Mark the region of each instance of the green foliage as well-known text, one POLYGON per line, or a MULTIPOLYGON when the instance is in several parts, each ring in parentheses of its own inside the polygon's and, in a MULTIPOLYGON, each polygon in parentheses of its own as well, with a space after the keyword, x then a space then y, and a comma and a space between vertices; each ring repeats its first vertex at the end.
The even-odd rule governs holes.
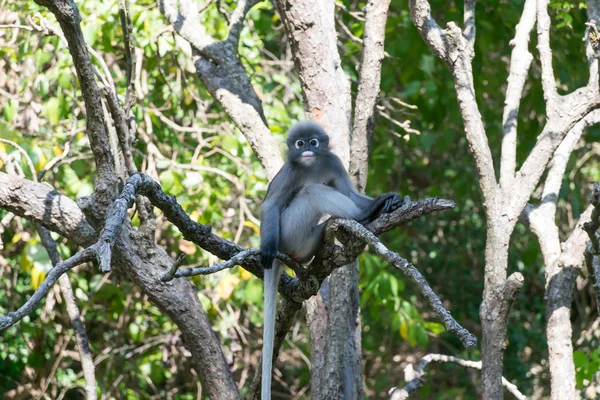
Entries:
MULTIPOLYGON (((436 195, 457 201, 456 209, 428 216, 383 236, 383 242, 418 267, 458 321, 480 336, 479 307, 482 294, 486 224, 473 162, 465 137, 450 73, 425 45, 410 21, 407 0, 392 0, 386 31, 386 58, 383 63, 380 104, 387 115, 399 122, 409 120, 418 133, 407 133, 383 114, 378 117, 372 152, 368 194, 394 190, 417 199, 436 195), (393 99, 417 106, 410 109, 393 99)), ((266 189, 265 175, 244 138, 196 75, 189 46, 168 27, 154 2, 145 0, 131 3, 136 49, 140 52, 141 74, 136 79, 137 100, 133 110, 138 125, 135 162, 177 199, 193 220, 212 225, 214 233, 248 247, 259 246, 257 213, 266 189)), ((67 155, 46 173, 44 180, 73 200, 91 194, 95 169, 85 130, 85 110, 68 49, 58 37, 22 30, 0 30, 0 35, 0 137, 17 142, 32 160, 35 171, 31 172, 24 156, 10 144, 0 142, 0 150, 30 178, 69 148, 67 155)), ((195 399, 200 379, 193 372, 178 329, 126 278, 103 276, 91 266, 81 266, 69 275, 88 333, 95 360, 99 391, 114 399, 162 398, 195 399)), ((369 398, 386 398, 387 389, 400 383, 404 364, 430 352, 441 352, 478 360, 479 353, 466 354, 455 337, 447 333, 408 279, 371 254, 363 254, 360 278, 365 374, 369 398)), ((60 295, 52 291, 37 310, 3 334, 0 344, 0 394, 30 382, 37 389, 50 376, 48 392, 76 396, 84 385, 70 322, 60 295)), ((289 124, 303 116, 300 90, 279 19, 270 2, 261 2, 251 10, 240 40, 240 58, 262 103, 270 127, 280 141, 289 124)), ((252 373, 258 360, 262 318, 262 282, 239 267, 212 276, 193 278, 199 298, 222 342, 236 380, 252 373)), ((513 308, 505 364, 506 377, 527 393, 533 388, 527 371, 547 357, 544 330, 544 268, 537 241, 520 225, 511 239, 509 267, 525 274, 525 286, 513 308)), ((477 97, 494 157, 498 159, 502 134, 501 120, 511 40, 523 6, 523 0, 478 2, 476 53, 473 67, 477 97)), ((30 223, 13 217, 1 234, 0 315, 26 302, 49 269, 49 261, 30 223)), ((588 75, 583 43, 585 6, 579 2, 550 1, 554 25, 551 33, 555 72, 561 92, 566 93, 586 83, 588 75)), ((121 97, 126 93, 126 63, 116 0, 99 2, 77 1, 83 20, 84 37, 106 63, 121 97)), ((600 143, 600 128, 591 128, 572 158, 559 200, 560 232, 568 232, 587 204, 587 185, 600 178, 600 164, 590 148, 600 143)), ((533 64, 519 116, 518 162, 523 163, 545 122, 538 59, 533 64)), ((280 365, 286 386, 281 389, 296 395, 309 387, 310 373, 305 358, 309 356, 309 337, 303 321, 299 321, 284 346, 285 363, 280 365)), ((435 365, 419 395, 422 399, 476 399, 473 383, 464 370, 452 365, 435 365)), ((166 220, 159 218, 157 240, 173 257, 185 252, 187 266, 210 265, 218 260, 187 242, 166 220)), ((228 26, 223 14, 231 15, 235 1, 212 2, 201 14, 204 28, 217 39, 226 38, 228 26)), ((356 93, 361 44, 339 29, 343 66, 356 93)), ((598 350, 577 349, 575 356, 579 388, 598 371, 598 350)), ((41 16, 58 28, 53 16, 33 2, 10 2, 4 6, 26 24, 27 15, 39 24, 41 16)), ((440 24, 462 20, 462 3, 431 0, 433 12, 440 24)), ((589 324, 589 292, 580 292, 573 313, 575 336, 589 324)), ((354 37, 362 37, 364 26, 355 14, 336 7, 336 15, 354 37)), ((56 236, 63 259, 78 250, 73 244, 56 236)), ((346 10, 356 10, 357 2, 343 1, 346 10)), ((94 66, 104 75, 102 64, 93 57, 94 66)), ((529 49, 535 54, 535 34, 529 49)), ((8 215, 0 209, 0 220, 8 215)))

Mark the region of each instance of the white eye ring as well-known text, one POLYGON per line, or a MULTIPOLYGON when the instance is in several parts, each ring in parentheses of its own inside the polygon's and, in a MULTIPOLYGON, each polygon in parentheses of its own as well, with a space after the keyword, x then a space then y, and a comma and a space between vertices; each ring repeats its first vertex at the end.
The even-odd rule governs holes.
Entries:
POLYGON ((310 140, 309 143, 312 147, 319 147, 319 143, 318 139, 314 138, 310 140))
POLYGON ((295 143, 295 147, 298 149, 304 146, 305 144, 306 143, 302 140, 297 140, 295 143))

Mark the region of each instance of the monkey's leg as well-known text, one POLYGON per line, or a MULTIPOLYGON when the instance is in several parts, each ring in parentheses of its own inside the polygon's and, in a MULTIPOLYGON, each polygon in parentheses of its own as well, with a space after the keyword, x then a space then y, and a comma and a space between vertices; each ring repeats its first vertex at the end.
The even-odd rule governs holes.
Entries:
POLYGON ((360 215, 361 211, 347 196, 328 186, 320 184, 309 184, 302 189, 282 214, 281 223, 281 250, 295 258, 310 259, 315 252, 322 237, 323 226, 318 224, 321 217, 328 214, 333 217, 350 218, 355 219, 360 215))

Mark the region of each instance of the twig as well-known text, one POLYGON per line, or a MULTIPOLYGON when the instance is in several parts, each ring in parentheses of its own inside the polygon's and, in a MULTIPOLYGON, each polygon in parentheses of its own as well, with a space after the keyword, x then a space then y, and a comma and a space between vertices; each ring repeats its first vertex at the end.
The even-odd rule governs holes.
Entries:
POLYGON ((0 142, 3 142, 8 144, 16 148, 23 156, 29 169, 31 174, 34 181, 37 179, 36 171, 32 161, 30 157, 26 151, 19 145, 11 140, 0 138, 0 142))
MULTIPOLYGON (((203 267, 184 269, 178 269, 178 263, 179 259, 175 262, 170 270, 160 278, 164 283, 175 278, 186 277, 201 275, 208 275, 227 269, 232 268, 238 265, 243 265, 245 261, 260 254, 260 249, 252 248, 240 252, 228 260, 209 267, 203 267)), ((297 275, 302 275, 304 272, 304 267, 300 264, 296 262, 286 255, 282 253, 278 253, 277 258, 279 259, 295 271, 297 275)))
POLYGON ((426 280, 416 267, 396 253, 390 250, 380 242, 378 238, 364 227, 354 220, 335 220, 334 225, 336 224, 344 227, 350 231, 357 237, 367 242, 376 254, 396 268, 399 269, 413 281, 427 300, 442 322, 448 331, 458 337, 467 349, 476 346, 477 342, 477 338, 467 330, 457 323, 448 311, 443 305, 440 299, 431 288, 426 280))
MULTIPOLYGON (((451 362, 466 368, 470 368, 482 370, 482 361, 473 361, 461 359, 457 357, 439 354, 428 354, 421 359, 416 370, 413 369, 412 363, 405 368, 405 377, 406 385, 402 388, 392 388, 389 392, 390 400, 404 400, 408 398, 424 385, 426 374, 425 369, 430 362, 446 363, 451 362)), ((518 390, 517 386, 513 384, 502 376, 502 383, 505 388, 519 400, 526 400, 527 398, 518 390)))
MULTIPOLYGON (((79 351, 80 359, 85 382, 86 400, 97 400, 97 387, 94 370, 94 364, 89 346, 89 342, 85 327, 80 315, 79 309, 77 306, 70 281, 67 275, 64 274, 59 277, 59 284, 62 295, 65 301, 67 312, 71 321, 75 335, 79 351)), ((56 243, 52 238, 49 231, 36 221, 35 225, 43 245, 47 251, 53 266, 56 267, 60 262, 60 256, 58 252, 56 243)))

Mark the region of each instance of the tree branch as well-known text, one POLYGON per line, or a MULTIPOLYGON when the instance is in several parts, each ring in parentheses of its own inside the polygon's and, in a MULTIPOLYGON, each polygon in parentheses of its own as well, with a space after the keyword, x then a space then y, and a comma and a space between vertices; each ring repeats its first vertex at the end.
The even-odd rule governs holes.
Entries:
MULTIPOLYGON (((470 368, 482 370, 482 361, 473 361, 461 359, 457 357, 439 354, 428 354, 421 359, 416 370, 414 370, 412 364, 408 364, 404 371, 406 384, 403 388, 392 388, 389 392, 390 396, 390 400, 404 400, 408 398, 424 385, 427 374, 426 375, 425 369, 430 362, 446 363, 450 362, 466 368, 470 368)), ((517 386, 513 384, 502 376, 502 383, 505 388, 519 400, 526 400, 527 398, 518 390, 517 386)))
MULTIPOLYGON (((456 93, 461 113, 465 126, 465 133, 475 160, 475 164, 478 172, 479 182, 484 198, 484 206, 488 213, 493 206, 494 195, 498 190, 493 161, 481 115, 476 101, 471 61, 471 53, 467 51, 470 45, 469 39, 464 37, 460 28, 453 22, 447 23, 447 28, 443 31, 431 16, 430 6, 428 0, 410 0, 410 4, 412 21, 426 43, 448 66, 453 75, 456 93)), ((467 4, 467 18, 470 9, 467 4)))
POLYGON ((425 42, 438 57, 445 62, 450 65, 451 61, 449 57, 449 47, 445 32, 442 29, 431 15, 431 7, 428 1, 420 0, 410 0, 409 4, 410 6, 411 19, 425 42))
POLYGON ((81 92, 84 98, 86 113, 86 134, 89 138, 100 180, 106 180, 108 184, 115 183, 115 178, 113 169, 114 161, 108 140, 108 135, 105 129, 100 98, 100 92, 96 83, 94 69, 91 63, 88 50, 80 27, 81 17, 74 2, 67 0, 36 0, 37 3, 49 9, 56 17, 62 29, 75 65, 81 88, 81 92))
POLYGON ((551 114, 558 105, 556 102, 558 97, 552 64, 552 52, 550 46, 550 18, 547 9, 549 0, 539 0, 537 3, 537 25, 538 41, 537 48, 540 56, 541 66, 541 74, 543 91, 546 102, 547 114, 551 114))
POLYGON ((475 36, 476 32, 475 18, 475 14, 476 0, 464 0, 464 13, 463 20, 464 18, 463 29, 463 35, 468 45, 466 49, 467 55, 469 58, 473 59, 474 55, 475 36))
POLYGON ((273 136, 268 128, 262 107, 261 101, 257 95, 237 55, 237 51, 239 36, 242 26, 242 21, 247 12, 258 1, 250 0, 239 4, 233 16, 230 35, 230 39, 220 42, 209 36, 199 20, 198 9, 194 1, 184 0, 177 2, 170 0, 157 0, 161 11, 165 17, 182 37, 189 42, 192 47, 196 72, 206 88, 214 98, 218 100, 246 138, 267 172, 267 178, 272 179, 280 168, 283 163, 278 143, 273 136))
POLYGON ((229 28, 229 33, 228 40, 232 42, 236 48, 239 44, 240 35, 243 28, 243 23, 247 13, 252 7, 262 0, 240 0, 237 5, 231 17, 229 28))
POLYGON ((536 0, 526 0, 520 21, 516 27, 515 37, 510 43, 513 48, 510 60, 510 68, 507 85, 502 123, 503 129, 502 151, 500 173, 500 186, 506 190, 511 187, 514 180, 516 168, 517 126, 517 119, 524 86, 533 57, 528 48, 531 33, 536 21, 536 0))
POLYGON ((381 67, 384 56, 385 29, 390 0, 370 0, 366 7, 366 16, 362 54, 360 65, 360 78, 355 102, 354 125, 352 133, 350 149, 350 164, 349 171, 350 175, 355 177, 356 186, 359 191, 364 192, 367 180, 370 146, 375 127, 375 108, 380 90, 381 67))
POLYGON ((377 238, 374 234, 355 221, 338 219, 331 225, 334 231, 338 229, 338 226, 342 226, 367 243, 373 251, 390 264, 401 271, 413 281, 436 313, 448 331, 458 337, 464 346, 468 349, 477 345, 477 338, 472 334, 457 323, 451 315, 445 308, 439 298, 433 291, 421 273, 410 263, 396 253, 389 250, 377 238))
MULTIPOLYGON (((86 400, 97 400, 97 385, 95 375, 95 368, 87 334, 76 303, 71 283, 67 275, 64 274, 59 277, 59 286, 66 305, 67 312, 71 321, 75 335, 80 357, 81 364, 85 382, 86 400)), ((37 222, 35 225, 43 245, 46 250, 54 268, 61 262, 56 243, 52 238, 49 231, 37 222)))
POLYGON ((0 207, 16 214, 39 222, 52 231, 73 239, 78 244, 84 246, 90 245, 97 240, 98 234, 87 221, 84 215, 76 203, 67 197, 60 194, 47 184, 32 182, 15 176, 0 172, 0 207))
POLYGON ((43 283, 38 288, 27 302, 15 312, 10 312, 5 316, 0 316, 0 332, 10 327, 32 312, 37 305, 46 295, 59 278, 64 273, 78 265, 92 260, 97 253, 97 246, 95 245, 78 252, 70 258, 58 264, 51 269, 43 283))

